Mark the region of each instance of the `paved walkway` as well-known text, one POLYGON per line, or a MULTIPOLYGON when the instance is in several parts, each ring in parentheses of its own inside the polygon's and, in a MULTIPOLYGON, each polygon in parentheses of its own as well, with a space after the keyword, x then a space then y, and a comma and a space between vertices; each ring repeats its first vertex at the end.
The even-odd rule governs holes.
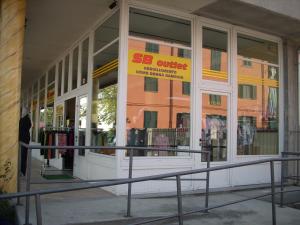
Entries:
MULTIPOLYGON (((134 197, 132 203, 132 218, 123 217, 126 213, 126 196, 117 197, 101 189, 93 189, 42 196, 42 213, 43 225, 125 225, 161 216, 166 216, 176 214, 177 210, 177 201, 176 197, 155 198, 155 197, 148 198, 134 197)), ((268 198, 260 200, 253 200, 212 210, 207 214, 199 213, 184 217, 184 225, 198 225, 202 224, 209 225, 217 225, 221 224, 230 225, 263 225, 272 224, 271 205, 268 198)), ((269 189, 260 189, 253 191, 239 191, 211 194, 209 202, 210 206, 221 204, 228 202, 242 199, 248 197, 269 192, 269 189)), ((300 224, 300 210, 287 207, 281 208, 276 206, 277 214, 277 225, 296 225, 300 224)), ((185 195, 183 198, 183 210, 186 212, 201 208, 204 206, 204 197, 201 195, 185 195)), ((300 191, 292 194, 287 195, 286 201, 293 202, 300 202, 300 191)), ((50 188, 69 185, 71 186, 75 184, 60 184, 48 185, 33 185, 33 189, 50 188)), ((34 160, 33 175, 33 179, 42 179, 39 174, 39 168, 38 163, 34 160)), ((30 222, 35 225, 35 207, 33 198, 31 202, 30 218, 30 222)), ((24 206, 18 206, 17 209, 19 219, 24 223, 24 206)), ((178 224, 177 219, 162 222, 150 223, 153 225, 158 225, 162 224, 169 225, 178 224)))

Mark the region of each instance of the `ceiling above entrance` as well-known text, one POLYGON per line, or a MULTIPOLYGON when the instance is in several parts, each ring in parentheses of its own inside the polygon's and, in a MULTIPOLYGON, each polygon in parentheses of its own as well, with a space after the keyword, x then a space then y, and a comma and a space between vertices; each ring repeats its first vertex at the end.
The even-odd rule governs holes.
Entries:
POLYGON ((92 26, 103 13, 109 10, 109 6, 113 0, 39 0, 27 0, 26 21, 25 37, 23 63, 22 86, 25 87, 44 72, 49 65, 66 50, 82 35, 92 26))

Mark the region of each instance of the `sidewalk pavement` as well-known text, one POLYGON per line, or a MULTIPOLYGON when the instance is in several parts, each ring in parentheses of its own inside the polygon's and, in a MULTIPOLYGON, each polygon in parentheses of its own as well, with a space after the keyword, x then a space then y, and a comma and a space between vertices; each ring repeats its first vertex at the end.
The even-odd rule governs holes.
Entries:
MULTIPOLYGON (((176 196, 143 198, 139 196, 133 196, 132 205, 132 218, 125 218, 127 204, 125 196, 115 196, 99 188, 93 189, 46 195, 47 196, 41 196, 43 225, 123 225, 164 216, 173 215, 177 213, 177 200, 176 196)), ((259 200, 253 200, 216 209, 210 210, 208 214, 202 213, 197 213, 184 217, 184 225, 198 225, 202 224, 209 225, 217 225, 221 224, 230 225, 263 225, 272 224, 270 197, 259 200)), ((256 195, 267 193, 271 189, 259 189, 257 190, 252 190, 228 192, 223 192, 211 194, 209 204, 211 206, 242 199, 256 195)), ((300 210, 287 207, 281 208, 277 206, 277 225, 295 225, 300 224, 300 210)), ((183 208, 184 212, 192 211, 196 209, 201 209, 204 205, 204 195, 189 195, 183 195, 183 208)), ((45 185, 33 185, 32 190, 36 189, 78 185, 78 184, 50 184, 45 185)), ((300 192, 286 194, 285 200, 289 202, 300 202, 300 192)), ((24 214, 25 210, 24 203, 24 199, 22 199, 23 206, 17 206, 17 214, 20 221, 24 224, 24 214)), ((30 218, 32 225, 36 224, 35 208, 34 199, 31 199, 30 218)), ((177 218, 172 220, 152 223, 149 224, 155 225, 160 225, 164 224, 173 225, 178 224, 177 218)), ((35 165, 32 172, 35 179, 43 179, 38 175, 39 171, 35 165)), ((34 160, 33 164, 38 164, 34 160)))

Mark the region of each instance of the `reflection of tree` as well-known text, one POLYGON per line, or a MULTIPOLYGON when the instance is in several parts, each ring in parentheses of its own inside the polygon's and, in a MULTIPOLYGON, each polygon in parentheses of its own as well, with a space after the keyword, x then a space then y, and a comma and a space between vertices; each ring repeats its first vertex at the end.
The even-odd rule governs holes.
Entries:
POLYGON ((98 96, 99 101, 98 99, 97 112, 98 110, 97 116, 99 124, 111 125, 115 125, 116 117, 117 97, 117 85, 115 84, 110 86, 109 86, 102 89, 101 90, 98 96))
POLYGON ((80 116, 79 114, 80 118, 81 118, 86 116, 87 110, 87 105, 85 104, 80 106, 80 111, 79 109, 80 113, 79 111, 80 116))

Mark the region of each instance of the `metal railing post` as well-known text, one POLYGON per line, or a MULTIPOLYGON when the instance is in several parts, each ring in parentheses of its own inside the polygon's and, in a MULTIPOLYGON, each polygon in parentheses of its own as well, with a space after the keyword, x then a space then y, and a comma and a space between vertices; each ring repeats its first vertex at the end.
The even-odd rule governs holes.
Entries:
POLYGON ((276 213, 275 196, 275 188, 274 171, 274 161, 271 160, 270 163, 270 167, 271 183, 271 196, 272 200, 271 198, 272 206, 272 224, 275 225, 276 225, 276 213))
MULTIPOLYGON (((22 147, 20 142, 19 141, 18 148, 19 146, 18 151, 18 158, 17 173, 17 191, 18 193, 21 192, 21 178, 20 180, 21 172, 20 174, 21 166, 21 149, 22 147)), ((17 205, 21 205, 20 198, 21 197, 17 197, 17 205)))
POLYGON ((182 199, 181 184, 181 180, 179 175, 176 176, 177 192, 177 198, 178 214, 178 219, 179 225, 183 225, 183 217, 182 213, 183 215, 182 208, 182 199))
MULTIPOLYGON (((209 204, 209 187, 210 177, 210 173, 208 170, 206 173, 206 186, 205 201, 205 208, 207 209, 209 204)), ((207 154, 207 168, 210 168, 210 160, 211 154, 209 151, 207 154)), ((205 213, 208 213, 208 211, 209 210, 205 210, 205 213)))
POLYGON ((297 172, 296 173, 297 179, 297 183, 295 184, 299 185, 299 160, 296 160, 296 164, 297 162, 296 166, 297 172))
POLYGON ((38 193, 36 196, 35 194, 35 198, 36 212, 36 219, 37 225, 42 225, 42 220, 41 207, 41 203, 40 196, 38 193))
MULTIPOLYGON (((27 152, 27 160, 26 177, 26 192, 30 192, 30 188, 31 170, 31 165, 32 151, 31 147, 28 147, 27 152)), ((23 225, 30 225, 29 221, 30 203, 30 196, 26 196, 25 214, 25 224, 23 225)))
MULTIPOLYGON (((131 203, 132 187, 132 183, 128 183, 128 187, 127 202, 127 215, 125 216, 130 217, 131 215, 131 203)), ((129 171, 128 178, 131 179, 132 177, 133 161, 133 149, 128 150, 130 151, 129 160, 129 171)))
MULTIPOLYGON (((284 196, 283 190, 284 192, 284 161, 281 161, 281 174, 280 189, 280 207, 283 207, 283 196, 284 198, 283 194, 284 196)), ((281 155, 282 153, 282 158, 284 157, 284 153, 282 151, 281 155)))

